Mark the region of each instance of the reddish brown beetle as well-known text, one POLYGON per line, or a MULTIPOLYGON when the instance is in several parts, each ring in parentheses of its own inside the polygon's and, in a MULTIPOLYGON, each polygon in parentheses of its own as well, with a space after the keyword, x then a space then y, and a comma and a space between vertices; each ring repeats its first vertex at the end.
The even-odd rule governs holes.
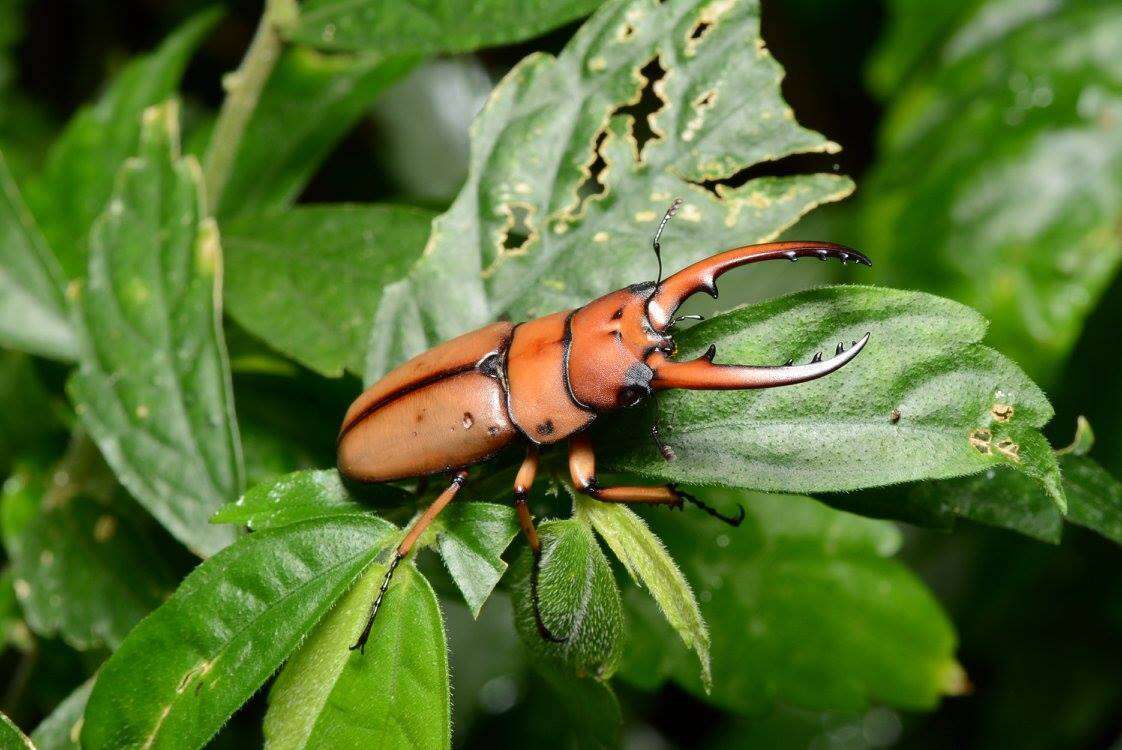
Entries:
POLYGON ((338 440, 338 469, 348 480, 376 483, 453 472, 451 483, 414 524, 396 550, 355 649, 363 647, 396 566, 467 480, 467 468, 492 456, 516 440, 527 444, 526 458, 516 476, 513 493, 520 524, 533 554, 531 581, 534 614, 541 637, 557 641, 541 620, 537 597, 540 542, 525 499, 537 471, 539 447, 568 439, 570 477, 577 490, 603 502, 655 504, 681 508, 686 500, 734 526, 744 518, 728 518, 674 486, 601 486, 596 479, 594 448, 585 430, 602 414, 637 404, 656 389, 762 389, 803 382, 832 373, 854 358, 868 341, 868 334, 826 361, 818 353, 808 364, 771 366, 722 365, 713 363, 715 347, 688 363, 671 360, 675 345, 670 334, 678 307, 691 295, 703 291, 717 297, 716 278, 732 268, 767 259, 832 258, 872 265, 863 254, 838 244, 815 242, 781 242, 734 248, 698 262, 661 281, 660 234, 680 203, 676 201, 661 222, 652 244, 659 259, 659 280, 612 292, 581 307, 522 323, 498 322, 443 343, 399 366, 363 393, 347 411, 338 440))

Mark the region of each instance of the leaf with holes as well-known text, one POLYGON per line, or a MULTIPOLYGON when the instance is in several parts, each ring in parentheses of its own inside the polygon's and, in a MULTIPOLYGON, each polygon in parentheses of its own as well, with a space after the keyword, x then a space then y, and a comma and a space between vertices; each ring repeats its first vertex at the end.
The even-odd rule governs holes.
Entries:
POLYGON ((61 269, 26 206, 4 159, 0 153, 0 345, 65 360, 75 359, 77 346, 63 296, 61 269))
POLYGON ((982 8, 936 50, 940 64, 902 90, 887 114, 880 160, 863 192, 862 242, 877 261, 877 274, 887 284, 922 287, 973 306, 993 321, 992 342, 1038 378, 1055 378, 1089 315, 1122 263, 1122 81, 1115 62, 1122 56, 1122 7, 1115 3, 1029 3, 1023 11, 1008 12, 1012 3, 978 3, 982 8))
POLYGON ((264 683, 375 558, 396 531, 392 525, 373 517, 345 517, 309 521, 240 537, 237 542, 200 565, 169 600, 133 630, 101 670, 89 699, 81 738, 83 747, 91 749, 142 746, 154 748, 193 748, 203 746, 226 721, 264 683))
POLYGON ((637 0, 605 4, 580 30, 558 57, 531 55, 504 78, 473 126, 470 175, 451 208, 435 220, 426 252, 407 279, 385 291, 375 321, 365 376, 368 383, 417 352, 504 315, 518 321, 573 306, 655 274, 649 242, 659 219, 673 197, 684 196, 686 204, 666 232, 663 244, 667 267, 672 269, 722 248, 771 239, 814 206, 848 195, 853 185, 844 177, 826 174, 754 178, 738 186, 728 180, 747 167, 797 153, 833 151, 837 146, 796 124, 778 89, 782 70, 766 52, 759 36, 759 8, 756 1, 637 0))
POLYGON ((37 750, 80 750, 79 739, 82 723, 82 719, 94 679, 86 681, 61 702, 33 731, 31 738, 37 750))
POLYGON ((132 62, 119 73, 96 103, 82 109, 73 117, 48 154, 43 174, 27 186, 28 201, 62 267, 65 278, 80 278, 86 274, 86 258, 91 226, 108 204, 121 163, 136 152, 143 110, 165 100, 174 93, 190 56, 221 15, 214 10, 201 13, 183 25, 151 53, 132 62))
POLYGON ((380 484, 365 487, 362 498, 355 497, 347 487, 336 469, 298 471, 254 486, 241 498, 223 508, 211 518, 212 523, 235 524, 244 526, 253 531, 275 528, 309 520, 339 516, 368 515, 378 507, 394 507, 406 504, 411 498, 411 494, 392 485, 380 484))
POLYGON ((741 308, 701 323, 677 337, 682 359, 698 355, 715 342, 718 362, 779 364, 791 357, 799 362, 870 333, 869 342, 853 361, 825 378, 783 388, 726 392, 671 391, 659 394, 650 408, 634 410, 603 426, 604 464, 672 481, 798 492, 843 491, 908 481, 970 475, 999 465, 1015 469, 1040 482, 1060 509, 1065 501, 1055 457, 1040 430, 1054 413, 1043 393, 1014 363, 979 343, 987 326, 981 317, 963 305, 922 293, 869 287, 848 286, 811 290, 741 308), (647 433, 656 421, 661 439, 677 459, 668 462, 651 442, 632 438, 647 433))
POLYGON ((409 562, 398 567, 363 653, 350 650, 366 622, 371 603, 385 572, 385 566, 372 566, 326 618, 292 658, 272 688, 264 728, 267 747, 273 750, 292 748, 328 748, 365 747, 395 750, 450 747, 451 717, 447 650, 440 608, 430 584, 409 562))
POLYGON ((638 585, 645 586, 668 622, 673 627, 687 647, 695 652, 700 663, 701 682, 706 691, 710 690, 712 681, 709 653, 710 640, 706 625, 690 585, 660 540, 636 513, 624 505, 602 503, 582 495, 576 498, 576 517, 587 521, 607 544, 638 585))
POLYGON ((451 505, 441 513, 435 524, 437 536, 435 545, 445 565, 464 597, 473 616, 477 618, 482 607, 507 568, 501 556, 520 529, 515 512, 510 506, 479 502, 467 502, 451 505))
POLYGON ((307 0, 302 4, 299 22, 285 32, 291 39, 324 49, 340 51, 372 51, 384 54, 465 52, 484 47, 499 46, 533 38, 586 14, 595 8, 602 0, 499 0, 446 2, 434 3, 429 0, 307 0))
POLYGON ((300 208, 275 214, 250 216, 223 225, 227 281, 226 300, 230 315, 244 327, 278 350, 326 376, 339 377, 345 369, 360 375, 371 324, 383 287, 404 277, 423 249, 433 214, 426 210, 400 206, 334 206, 300 208))
MULTIPOLYGON (((873 702, 909 709, 932 708, 942 695, 962 693, 968 683, 954 656, 956 638, 949 621, 926 586, 891 557, 900 545, 900 535, 892 525, 835 511, 807 497, 723 491, 713 493, 705 499, 723 503, 743 502, 748 513, 740 528, 714 532, 711 520, 698 513, 650 515, 651 528, 664 540, 698 590, 703 611, 712 628, 713 688, 707 699, 725 709, 757 716, 777 703, 819 710, 861 710, 873 702)), ((632 638, 619 676, 648 690, 671 678, 699 696, 703 693, 696 666, 683 651, 664 646, 671 635, 647 597, 634 592, 627 598, 632 638)))
POLYGON ((576 519, 543 522, 539 527, 542 549, 538 594, 542 621, 553 637, 564 639, 563 643, 552 643, 543 639, 536 626, 530 589, 531 555, 528 549, 520 556, 513 575, 512 586, 516 628, 522 640, 536 656, 548 662, 564 666, 578 675, 607 679, 616 671, 622 653, 624 624, 620 595, 610 566, 588 526, 576 519))
POLYGON ((201 556, 212 554, 233 540, 233 529, 207 524, 210 514, 242 492, 242 466, 221 315, 221 252, 216 224, 204 215, 201 171, 193 158, 179 159, 177 107, 172 103, 146 110, 139 155, 125 163, 109 206, 91 233, 89 278, 77 304, 85 338, 79 367, 67 387, 82 422, 123 484, 173 535, 201 556))
POLYGON ((384 50, 375 55, 326 55, 307 48, 294 47, 286 51, 271 74, 247 127, 216 214, 221 220, 252 213, 264 213, 293 203, 314 172, 342 137, 349 132, 381 94, 415 65, 416 58, 386 58, 384 50))

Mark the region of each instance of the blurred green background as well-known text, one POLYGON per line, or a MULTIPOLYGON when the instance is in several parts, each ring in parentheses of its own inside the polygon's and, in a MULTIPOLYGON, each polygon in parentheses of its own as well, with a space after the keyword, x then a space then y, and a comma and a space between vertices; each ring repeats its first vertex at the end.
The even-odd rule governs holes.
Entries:
MULTIPOLYGON (((854 178, 859 189, 848 201, 818 210, 789 232, 790 236, 851 242, 877 259, 877 281, 946 295, 977 307, 994 322, 990 343, 1019 362, 1043 386, 1058 412, 1048 429, 1053 446, 1069 443, 1077 415, 1087 414, 1096 429, 1096 458, 1116 476, 1122 473, 1122 359, 1119 353, 1122 281, 1115 273, 1122 234, 1122 136, 1115 126, 1122 74, 1111 40, 1096 37, 1122 29, 1110 2, 764 0, 762 36, 787 73, 782 91, 802 123, 842 145, 839 155, 787 158, 765 166, 764 175, 835 169, 854 178), (1050 276, 1054 255, 1068 258, 1077 281, 1050 276), (955 252, 964 247, 982 247, 977 255, 955 252), (1079 117, 1099 128, 1081 130, 1079 117)), ((856 717, 787 710, 759 719, 732 718, 671 685, 652 695, 619 684, 627 748, 714 747, 907 748, 1122 748, 1122 549, 1089 532, 1070 526, 1056 547, 964 520, 950 534, 907 527, 903 558, 933 589, 959 629, 960 657, 974 687, 971 695, 946 699, 933 714, 909 714, 878 707, 856 717)), ((558 51, 576 28, 574 24, 527 43, 429 61, 394 87, 334 149, 302 195, 301 202, 394 201, 441 209, 454 197, 467 170, 468 126, 495 81, 531 50, 558 51)), ((171 0, 104 2, 0 0, 0 146, 17 176, 35 172, 59 127, 129 58, 151 48, 206 2, 171 0)), ((524 663, 501 598, 475 623, 460 604, 447 605, 457 747, 556 746, 559 720, 552 700, 524 663)), ((9 647, 0 657, 0 709, 30 727, 79 683, 98 657, 49 640, 30 653, 9 647)), ((190 63, 183 84, 186 129, 210 116, 221 100, 220 76, 237 66, 257 22, 259 3, 230 2, 227 14, 190 63)), ((832 280, 836 270, 824 265, 813 272, 765 268, 724 281, 722 307, 832 280)), ((259 697, 244 708, 217 742, 233 747, 257 742, 262 701, 259 697)), ((37 361, 36 373, 56 392, 65 370, 37 361)), ((352 383, 323 399, 333 409, 352 383)))

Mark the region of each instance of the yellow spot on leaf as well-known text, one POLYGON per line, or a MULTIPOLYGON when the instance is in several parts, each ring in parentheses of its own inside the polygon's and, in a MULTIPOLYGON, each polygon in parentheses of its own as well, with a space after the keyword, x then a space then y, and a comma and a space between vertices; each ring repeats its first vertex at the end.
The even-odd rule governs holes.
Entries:
POLYGON ((113 537, 117 528, 117 519, 108 515, 101 515, 95 523, 93 530, 93 536, 96 541, 103 543, 113 537))

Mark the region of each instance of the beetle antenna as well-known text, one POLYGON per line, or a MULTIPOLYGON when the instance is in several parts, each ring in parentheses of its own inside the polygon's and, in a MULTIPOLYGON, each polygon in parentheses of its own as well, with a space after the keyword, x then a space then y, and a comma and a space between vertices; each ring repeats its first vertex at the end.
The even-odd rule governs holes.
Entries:
POLYGON ((674 217, 683 202, 681 198, 675 198, 667 210, 659 225, 653 238, 652 245, 658 264, 658 273, 652 296, 661 283, 663 270, 661 251, 660 239, 663 232, 670 219, 674 217))

